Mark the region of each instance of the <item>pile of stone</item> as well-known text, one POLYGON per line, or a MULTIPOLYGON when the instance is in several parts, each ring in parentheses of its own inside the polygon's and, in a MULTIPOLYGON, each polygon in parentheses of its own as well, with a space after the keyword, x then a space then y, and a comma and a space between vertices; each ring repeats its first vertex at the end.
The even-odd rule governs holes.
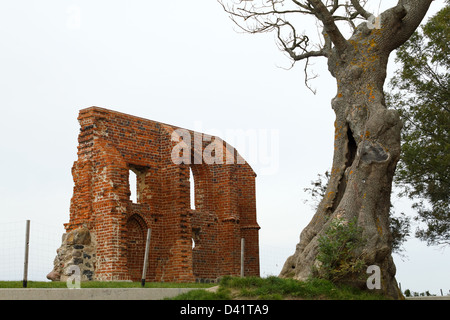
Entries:
POLYGON ((57 251, 57 255, 54 261, 54 268, 47 276, 48 279, 54 281, 67 281, 68 278, 75 275, 79 275, 81 281, 88 281, 93 280, 94 274, 96 257, 95 252, 95 245, 88 228, 80 228, 64 234, 62 238, 62 245, 57 251))

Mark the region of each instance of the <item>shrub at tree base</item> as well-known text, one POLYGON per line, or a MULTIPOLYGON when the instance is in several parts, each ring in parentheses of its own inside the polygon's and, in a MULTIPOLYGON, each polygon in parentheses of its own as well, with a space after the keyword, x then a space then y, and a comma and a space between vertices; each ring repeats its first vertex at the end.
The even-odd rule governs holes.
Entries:
POLYGON ((318 262, 315 271, 316 276, 334 282, 338 282, 350 277, 355 278, 365 270, 365 262, 360 258, 361 254, 358 254, 365 242, 362 235, 362 229, 357 224, 355 219, 347 222, 342 219, 336 219, 331 221, 329 227, 319 239, 319 253, 316 258, 318 262))

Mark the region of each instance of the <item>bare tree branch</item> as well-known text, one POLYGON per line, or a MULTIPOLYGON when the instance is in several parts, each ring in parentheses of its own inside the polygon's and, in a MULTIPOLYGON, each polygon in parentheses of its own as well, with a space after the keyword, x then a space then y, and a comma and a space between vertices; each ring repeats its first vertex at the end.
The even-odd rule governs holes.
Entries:
POLYGON ((401 19, 401 25, 396 35, 395 40, 393 39, 391 46, 396 48, 405 42, 412 34, 417 28, 428 10, 433 0, 399 0, 397 6, 393 8, 395 15, 396 13, 397 18, 401 19))
MULTIPOLYGON (((262 33, 275 31, 279 48, 287 53, 294 62, 314 57, 330 57, 333 51, 340 55, 350 47, 349 42, 343 35, 336 23, 347 22, 353 31, 358 30, 355 21, 359 19, 369 20, 373 15, 364 8, 368 0, 217 0, 233 21, 242 31, 249 33, 262 33), (322 39, 313 43, 308 35, 299 32, 298 21, 301 16, 314 16, 320 24, 322 39)), ((393 50, 409 38, 411 34, 417 27, 424 16, 419 16, 426 12, 432 0, 398 0, 397 5, 381 14, 382 31, 376 34, 376 44, 381 49, 393 50)), ((363 29, 365 25, 360 25, 363 29)))
POLYGON ((343 36, 338 27, 336 26, 335 21, 332 15, 325 5, 324 5, 322 1, 318 0, 307 0, 315 10, 314 12, 316 17, 323 23, 324 29, 330 37, 331 41, 333 42, 335 46, 338 51, 343 51, 347 48, 348 44, 347 40, 343 36))
POLYGON ((305 1, 293 0, 263 0, 257 1, 235 0, 217 0, 226 12, 230 14, 232 20, 242 31, 250 33, 262 33, 276 31, 279 46, 281 50, 286 51, 294 61, 298 61, 312 57, 328 57, 331 53, 333 44, 338 50, 344 50, 348 44, 336 25, 334 21, 353 19, 357 14, 349 15, 349 17, 332 16, 340 8, 347 7, 347 4, 343 4, 338 0, 327 0, 325 5, 321 0, 309 0, 305 1), (309 41, 309 37, 303 34, 298 34, 293 24, 287 18, 299 14, 313 15, 320 21, 325 32, 322 32, 325 44, 324 46, 317 45, 313 46, 309 41))
POLYGON ((309 81, 314 79, 318 77, 318 75, 317 74, 313 74, 313 75, 311 78, 308 74, 309 58, 310 57, 306 58, 306 62, 304 67, 305 81, 304 79, 305 85, 315 96, 316 93, 316 89, 312 89, 309 84, 309 81))
POLYGON ((324 48, 320 50, 316 51, 310 51, 308 47, 309 45, 309 40, 308 36, 304 35, 300 37, 296 35, 296 30, 292 24, 286 21, 282 21, 276 25, 277 32, 277 36, 279 43, 283 50, 287 52, 294 61, 298 61, 312 57, 327 56, 327 52, 324 48), (291 28, 292 35, 292 39, 284 39, 281 34, 281 28, 285 26, 291 28), (300 54, 295 53, 296 49, 300 49, 302 53, 300 54))
POLYGON ((397 5, 385 11, 381 15, 381 27, 383 31, 380 35, 379 45, 385 50, 391 51, 397 48, 409 39, 409 38, 419 25, 426 13, 433 0, 398 0, 397 5))
POLYGON ((364 9, 361 5, 359 0, 351 0, 351 2, 353 6, 358 13, 359 14, 366 19, 369 19, 372 15, 372 14, 364 9))

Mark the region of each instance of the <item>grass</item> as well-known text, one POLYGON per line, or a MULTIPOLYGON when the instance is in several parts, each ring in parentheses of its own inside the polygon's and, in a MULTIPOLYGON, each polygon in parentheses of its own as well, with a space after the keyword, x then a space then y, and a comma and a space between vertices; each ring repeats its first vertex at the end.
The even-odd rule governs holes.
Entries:
MULTIPOLYGON (((200 288, 172 298, 174 300, 221 300, 248 299, 273 300, 382 300, 387 298, 373 292, 360 290, 347 286, 338 286, 327 280, 314 278, 306 281, 299 281, 292 279, 284 279, 272 276, 266 278, 252 277, 247 277, 243 278, 226 276, 220 281, 218 290, 214 292, 203 290, 218 284, 194 283, 173 283, 147 282, 144 288, 200 288)), ((81 283, 81 288, 141 288, 141 282, 101 282, 91 281, 81 283)), ((27 287, 30 288, 67 288, 66 282, 41 282, 29 281, 27 287)), ((22 288, 22 281, 0 281, 0 288, 22 288)))
POLYGON ((294 299, 303 300, 384 300, 388 298, 372 292, 359 290, 348 286, 338 286, 327 280, 319 279, 311 279, 303 282, 292 279, 283 279, 273 276, 268 278, 248 277, 244 278, 230 277, 224 277, 220 283, 218 291, 214 293, 203 290, 194 290, 173 298, 175 300, 221 300, 244 299, 279 300, 292 300, 294 299))
MULTIPOLYGON (((110 282, 90 281, 88 282, 81 282, 81 288, 141 288, 141 282, 110 282)), ((159 282, 145 282, 145 288, 208 288, 213 286, 216 284, 196 283, 181 283, 159 282)), ((28 281, 27 288, 67 288, 66 282, 50 282, 28 281)), ((0 288, 22 288, 23 286, 22 281, 0 281, 0 288)))

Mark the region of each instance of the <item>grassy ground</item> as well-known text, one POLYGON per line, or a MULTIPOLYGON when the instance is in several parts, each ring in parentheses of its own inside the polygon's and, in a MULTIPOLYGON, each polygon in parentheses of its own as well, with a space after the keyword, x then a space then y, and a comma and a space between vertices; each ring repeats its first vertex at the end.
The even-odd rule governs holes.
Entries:
MULTIPOLYGON (((88 282, 81 282, 81 288, 141 288, 141 282, 110 282, 90 281, 88 282)), ((216 284, 194 283, 172 283, 150 282, 145 282, 145 288, 208 288, 213 286, 216 284)), ((67 288, 66 282, 44 282, 28 281, 27 288, 67 288)), ((23 286, 22 281, 0 281, 0 288, 22 288, 23 286)))
POLYGON ((204 290, 194 290, 173 298, 175 300, 221 300, 244 299, 281 300, 305 299, 316 300, 383 300, 387 298, 369 291, 363 291, 353 288, 345 286, 337 286, 328 281, 319 279, 313 279, 303 282, 291 279, 283 279, 276 277, 261 278, 253 277, 244 278, 230 277, 224 277, 220 283, 219 289, 215 292, 211 292, 204 290))
MULTIPOLYGON (((369 291, 362 291, 354 288, 343 286, 338 286, 329 281, 318 279, 313 279, 303 282, 291 279, 283 279, 273 276, 265 278, 253 277, 246 277, 244 278, 227 276, 223 278, 214 292, 203 290, 218 285, 216 284, 192 283, 161 283, 147 282, 144 288, 200 288, 173 298, 173 300, 227 300, 246 299, 279 300, 307 299, 312 300, 382 300, 387 298, 369 291)), ((81 282, 81 288, 141 288, 141 282, 81 282)), ((67 288, 66 282, 39 282, 29 281, 27 287, 30 288, 67 288)), ((22 281, 0 281, 0 288, 22 288, 22 281)))

